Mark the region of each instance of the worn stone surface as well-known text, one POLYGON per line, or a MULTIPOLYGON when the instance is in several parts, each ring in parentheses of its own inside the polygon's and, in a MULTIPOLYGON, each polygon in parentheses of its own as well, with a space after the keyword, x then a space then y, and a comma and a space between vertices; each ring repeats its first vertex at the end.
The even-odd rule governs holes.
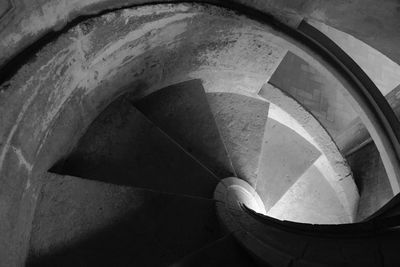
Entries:
POLYGON ((344 131, 335 137, 335 141, 338 147, 343 155, 347 155, 353 152, 366 143, 372 141, 371 137, 366 128, 359 117, 358 117, 351 121, 344 131))
POLYGON ((197 78, 207 81, 204 90, 234 92, 248 95, 255 94, 265 80, 265 75, 273 70, 285 50, 282 45, 275 45, 275 31, 270 27, 222 9, 184 4, 180 5, 159 5, 121 11, 86 20, 71 28, 32 55, 10 80, 1 85, 0 104, 0 140, 1 145, 0 158, 1 194, 0 223, 0 246, 2 265, 23 265, 37 194, 43 175, 56 161, 68 154, 96 116, 119 95, 128 91, 138 97, 149 94, 168 85, 197 78))
POLYGON ((182 260, 174 264, 170 267, 183 267, 185 266, 190 267, 194 266, 201 267, 208 267, 231 266, 244 266, 242 267, 251 266, 255 266, 256 264, 249 254, 239 245, 237 240, 231 234, 220 239, 200 250, 186 257, 182 260))
MULTIPOLYGON (((400 63, 400 55, 397 48, 400 42, 398 23, 399 4, 394 0, 377 2, 373 0, 343 1, 338 0, 326 2, 311 0, 292 1, 262 0, 255 1, 235 0, 234 3, 238 3, 265 13, 274 15, 278 19, 295 27, 303 17, 307 17, 324 22, 329 25, 354 36, 379 50, 397 62, 400 63)), ((2 21, 0 25, 4 29, 0 34, 2 57, 1 62, 19 52, 51 29, 60 29, 68 22, 79 16, 99 13, 103 10, 148 3, 146 0, 120 0, 116 1, 106 0, 67 0, 52 0, 36 2, 19 0, 13 0, 18 7, 12 13, 12 18, 2 21)), ((215 4, 230 5, 225 1, 214 0, 215 4)))
POLYGON ((174 141, 153 124, 142 114, 132 106, 126 98, 122 96, 108 107, 92 124, 77 145, 76 149, 62 162, 53 170, 60 173, 96 180, 99 180, 114 184, 120 184, 168 192, 207 197, 211 197, 214 188, 219 179, 185 151, 174 141))
MULTIPOLYGON (((400 86, 400 65, 394 62, 388 58, 379 51, 373 48, 356 38, 344 32, 342 32, 323 23, 311 20, 311 24, 330 38, 350 56, 363 70, 374 83, 380 91, 386 98, 398 117, 399 117, 399 110, 400 106, 396 97, 398 89, 400 86)), ((360 144, 372 141, 365 127, 359 118, 358 118, 349 123, 348 130, 341 133, 342 134, 334 139, 344 154, 354 151, 360 144)))
POLYGON ((372 214, 385 204, 393 197, 393 193, 379 153, 374 143, 372 142, 347 157, 349 163, 353 172, 354 178, 360 192, 360 198, 357 216, 357 221, 360 221, 372 214))
POLYGON ((234 176, 234 171, 232 163, 226 150, 225 145, 215 121, 213 114, 210 109, 207 98, 200 80, 191 80, 164 88, 134 103, 134 106, 140 110, 143 114, 184 149, 220 178, 234 176))
POLYGON ((391 92, 395 88, 400 85, 400 65, 394 62, 377 50, 349 34, 338 30, 323 23, 314 21, 310 21, 311 24, 327 36, 346 52, 363 70, 375 84, 384 96, 391 92))
POLYGON ((35 216, 31 238, 30 260, 27 266, 166 266, 211 242, 215 241, 221 236, 214 208, 214 201, 205 199, 180 196, 93 181, 86 180, 75 177, 53 175, 48 177, 41 191, 35 216))
POLYGON ((292 53, 288 52, 268 82, 291 96, 299 102, 304 107, 313 114, 335 140, 336 136, 346 130, 350 122, 356 118, 357 114, 337 87, 342 86, 334 81, 329 79, 304 60, 292 53))
POLYGON ((266 215, 285 220, 304 223, 321 224, 334 224, 349 223, 351 222, 348 217, 343 212, 344 208, 341 204, 336 194, 321 172, 314 166, 310 166, 285 193, 273 207, 269 211, 266 215))
MULTIPOLYGON (((360 118, 357 118, 350 122, 346 130, 341 133, 340 135, 335 138, 336 143, 344 155, 353 152, 358 149, 361 144, 368 143, 372 141, 371 137, 367 130, 365 126, 362 122, 360 118)), ((400 118, 400 85, 399 85, 388 93, 385 97, 397 117, 400 118)))
POLYGON ((356 215, 359 198, 359 194, 355 183, 352 176, 351 171, 345 159, 341 154, 331 137, 310 112, 309 112, 294 99, 275 87, 269 84, 265 84, 259 92, 260 96, 277 106, 272 113, 270 105, 270 114, 279 120, 283 121, 297 132, 301 133, 301 136, 305 139, 321 152, 321 157, 314 164, 321 172, 332 187, 347 213, 350 221, 354 219, 356 215))
MULTIPOLYGON (((118 96, 128 91, 137 99, 166 86, 191 79, 202 79, 206 92, 228 92, 257 97, 257 92, 273 72, 288 49, 296 50, 296 45, 285 39, 284 34, 265 24, 259 23, 238 14, 214 7, 184 4, 180 5, 167 5, 145 6, 112 12, 80 21, 64 30, 58 38, 46 39, 15 63, 10 78, 0 86, 0 144, 0 203, 0 238, 1 266, 23 265, 25 258, 34 208, 43 175, 56 161, 68 154, 93 120, 104 108, 118 96)), ((116 7, 134 3, 126 1, 67 1, 58 0, 54 2, 29 2, 30 17, 23 12, 15 12, 17 20, 11 24, 9 32, 1 32, 0 42, 5 42, 10 49, 18 52, 56 23, 58 30, 75 15, 93 14, 105 8, 116 7), (10 37, 11 43, 2 37, 4 33, 10 37)), ((246 5, 254 5, 265 11, 270 10, 261 2, 240 1, 246 5)), ((8 58, 12 53, 0 48, 2 58, 8 58)), ((15 1, 17 10, 21 6, 22 1, 15 1)))
POLYGON ((266 102, 236 94, 220 93, 209 93, 207 96, 211 109, 214 115, 224 141, 231 158, 232 162, 238 177, 245 180, 254 187, 257 181, 258 165, 266 123, 268 116, 268 112, 269 104, 266 102))
POLYGON ((257 192, 263 201, 266 211, 270 210, 275 204, 303 174, 314 162, 321 154, 313 145, 289 128, 269 118, 266 125, 259 165, 258 176, 256 187, 257 192))

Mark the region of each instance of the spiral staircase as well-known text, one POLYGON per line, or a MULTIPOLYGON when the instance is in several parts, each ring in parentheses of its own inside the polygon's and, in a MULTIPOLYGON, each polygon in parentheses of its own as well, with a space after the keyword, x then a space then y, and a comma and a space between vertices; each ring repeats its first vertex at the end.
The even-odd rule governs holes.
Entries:
MULTIPOLYGON (((41 191, 32 230, 29 266, 254 266, 258 260, 251 256, 253 251, 242 247, 235 237, 239 231, 231 222, 223 206, 228 205, 228 210, 239 209, 242 216, 250 216, 241 210, 243 204, 259 214, 267 214, 303 175, 308 175, 302 179, 319 180, 329 186, 322 174, 310 176, 309 172, 320 155, 319 151, 295 132, 268 117, 269 102, 229 93, 205 93, 200 80, 193 80, 167 87, 140 99, 132 99, 129 94, 122 95, 105 109, 91 125, 72 152, 52 168, 41 191), (270 174, 276 180, 271 180, 267 187, 263 187, 270 174), (291 180, 284 183, 285 178, 291 180)), ((303 223, 342 223, 346 212, 331 188, 313 197, 314 206, 301 212, 303 223), (332 221, 324 221, 327 209, 332 221), (340 208, 332 209, 337 204, 340 208)), ((289 240, 276 239, 292 248, 294 244, 287 233, 281 236, 289 240)), ((293 212, 291 205, 280 205, 281 214, 293 212)), ((366 262, 377 264, 376 258, 367 258, 366 262)), ((341 259, 322 259, 332 263, 341 259)), ((270 229, 260 230, 266 236, 270 229)), ((322 185, 312 190, 322 190, 322 185)), ((297 201, 302 201, 302 196, 297 196, 297 201)), ((296 243, 296 247, 305 242, 296 243)))
POLYGON ((33 61, 25 61, 23 53, 10 62, 0 78, 0 109, 7 111, 1 121, 2 149, 0 153, 1 191, 0 213, 4 222, 0 227, 0 266, 188 266, 398 266, 399 214, 399 195, 395 195, 387 204, 365 209, 361 220, 356 213, 360 196, 344 153, 352 145, 339 143, 353 134, 366 135, 376 148, 369 156, 379 159, 391 194, 399 192, 400 126, 393 111, 375 85, 358 65, 335 43, 306 21, 293 14, 269 7, 273 18, 265 17, 264 10, 254 2, 248 4, 215 2, 224 7, 201 4, 156 4, 144 1, 143 6, 127 8, 104 4, 102 13, 80 18, 50 40, 37 41, 33 61), (339 88, 356 112, 345 119, 359 123, 343 135, 332 131, 329 117, 321 118, 312 108, 313 103, 289 90, 301 91, 302 82, 311 87, 308 76, 299 75, 292 89, 287 81, 293 68, 284 68, 301 58, 297 71, 317 71, 319 84, 329 79, 339 88))
MULTIPOLYGON (((277 180, 272 188, 261 188, 259 205, 266 214, 263 202, 271 209, 290 188, 297 179, 310 168, 320 153, 310 144, 291 130, 275 121, 272 126, 268 127, 268 102, 234 94, 222 93, 206 94, 199 79, 167 87, 136 101, 124 94, 115 101, 93 122, 72 153, 52 168, 40 195, 31 237, 31 260, 33 266, 164 266, 172 264, 191 266, 192 257, 196 258, 203 254, 208 255, 202 265, 229 266, 252 266, 252 258, 239 248, 232 235, 222 230, 215 210, 216 200, 213 195, 218 183, 229 177, 239 177, 251 188, 256 188, 263 176, 272 173, 277 180), (214 257, 211 253, 227 253, 227 257, 214 257), (279 177, 293 180, 279 185, 279 177), (269 159, 272 165, 262 163, 269 159), (276 148, 282 153, 278 156, 276 148), (298 154, 293 147, 299 148, 298 154)), ((321 196, 313 200, 335 206, 330 198, 321 196)), ((316 205, 310 213, 325 212, 320 206, 316 205)), ((324 180, 322 176, 313 178, 324 180)), ((345 213, 343 208, 338 213, 345 213)))

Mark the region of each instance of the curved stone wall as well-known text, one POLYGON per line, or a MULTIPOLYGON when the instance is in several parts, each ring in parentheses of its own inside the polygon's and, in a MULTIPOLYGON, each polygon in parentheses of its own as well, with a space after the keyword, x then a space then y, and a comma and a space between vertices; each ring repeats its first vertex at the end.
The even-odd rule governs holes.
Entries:
POLYGON ((0 154, 1 193, 0 198, 1 239, 0 246, 2 260, 6 266, 20 265, 24 262, 31 222, 43 174, 58 160, 70 150, 97 114, 119 95, 130 91, 133 96, 140 97, 165 86, 188 79, 199 78, 205 81, 204 86, 207 91, 222 91, 237 92, 254 96, 266 80, 266 76, 277 63, 285 49, 274 44, 274 31, 269 27, 222 9, 208 6, 178 5, 162 5, 123 10, 87 20, 70 29, 42 49, 7 82, 3 86, 0 104, 2 114, 0 132, 2 147, 0 154))
MULTIPOLYGON (((400 53, 397 49, 400 45, 399 18, 400 6, 397 0, 383 1, 366 0, 348 1, 337 0, 326 2, 311 0, 292 1, 262 0, 255 1, 237 0, 226 1, 216 0, 198 0, 198 2, 205 2, 229 6, 239 4, 272 15, 285 23, 296 25, 302 17, 320 21, 337 29, 352 35, 380 51, 396 62, 400 64, 400 53)), ((61 29, 69 22, 80 16, 93 15, 108 10, 137 5, 153 3, 172 2, 170 1, 132 0, 42 0, 33 2, 28 0, 4 0, 0 5, 0 51, 4 51, 0 56, 0 66, 50 31, 61 29)))
MULTIPOLYGON (((22 265, 25 259, 30 230, 30 226, 43 175, 53 164, 70 151, 93 119, 116 97, 127 92, 138 98, 171 84, 194 78, 202 79, 206 92, 232 92, 255 97, 288 49, 293 50, 297 46, 288 39, 282 38, 284 34, 269 26, 220 8, 203 5, 180 4, 176 5, 160 5, 121 10, 85 20, 70 28, 43 48, 8 81, 2 85, 0 103, 1 120, 0 135, 2 141, 0 155, 0 204, 0 220, 5 223, 0 224, 0 256, 4 261, 5 266, 22 265)), ((14 52, 6 52, 2 56, 8 57, 14 52)), ((122 5, 125 1, 120 1, 114 5, 122 5)), ((308 59, 307 51, 302 53, 308 59)), ((45 30, 34 32, 38 35, 45 30)), ((28 31, 22 35, 30 36, 28 31)), ((75 3, 78 10, 82 7, 75 3)), ((23 42, 24 37, 16 42, 23 42)))

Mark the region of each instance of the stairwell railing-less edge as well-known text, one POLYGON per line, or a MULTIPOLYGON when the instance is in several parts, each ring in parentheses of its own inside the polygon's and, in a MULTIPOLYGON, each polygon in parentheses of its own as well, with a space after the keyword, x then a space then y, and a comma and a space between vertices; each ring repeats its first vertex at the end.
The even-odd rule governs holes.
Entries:
MULTIPOLYGON (((222 197, 220 192, 216 194, 218 215, 227 231, 232 232, 241 245, 263 265, 274 266, 400 266, 400 258, 396 249, 400 235, 400 216, 395 214, 388 215, 378 210, 370 219, 360 223, 339 225, 317 225, 305 224, 282 221, 262 215, 247 207, 239 194, 234 201, 231 197, 222 197)), ((376 86, 359 66, 339 47, 327 37, 305 21, 301 21, 297 29, 282 27, 301 44, 306 51, 313 54, 322 64, 326 65, 345 86, 349 100, 358 111, 377 146, 380 153, 394 193, 399 193, 400 170, 399 164, 400 154, 400 125, 393 111, 376 86)), ((400 198, 396 197, 381 209, 397 207, 400 198)))

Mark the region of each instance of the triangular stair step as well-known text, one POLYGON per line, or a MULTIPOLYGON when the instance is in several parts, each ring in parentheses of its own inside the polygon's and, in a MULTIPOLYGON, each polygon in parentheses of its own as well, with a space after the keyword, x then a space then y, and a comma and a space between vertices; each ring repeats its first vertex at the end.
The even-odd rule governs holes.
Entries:
POLYGON ((212 242, 222 237, 215 212, 215 204, 213 200, 162 193, 150 190, 139 189, 83 179, 77 177, 49 174, 45 178, 35 214, 31 236, 30 260, 28 266, 167 266, 212 242))
POLYGON ((336 83, 333 79, 329 79, 324 73, 301 57, 292 52, 288 51, 269 80, 268 83, 279 89, 286 94, 290 96, 300 103, 309 112, 315 116, 328 133, 334 138, 347 129, 352 122, 358 115, 347 100, 344 94, 341 93, 340 84, 336 83))
POLYGON ((133 107, 126 98, 121 97, 110 105, 92 124, 78 143, 77 147, 68 157, 65 162, 51 171, 61 174, 65 174, 109 183, 139 187, 174 193, 205 197, 212 197, 213 191, 219 179, 183 149, 173 140, 146 118, 143 114, 133 107))
POLYGON ((150 120, 184 148, 187 151, 193 155, 219 177, 224 178, 234 175, 234 170, 219 132, 214 118, 209 106, 204 89, 200 80, 192 80, 173 85, 162 89, 153 93, 134 103, 134 106, 147 116, 150 120))
POLYGON ((192 254, 186 257, 180 261, 170 266, 173 267, 212 267, 229 266, 233 267, 238 266, 242 267, 251 266, 251 267, 256 266, 256 264, 251 257, 243 248, 241 248, 235 239, 232 234, 230 234, 222 238, 192 254))
POLYGON ((292 221, 305 223, 326 224, 349 223, 348 216, 344 208, 337 197, 336 193, 323 175, 316 166, 312 165, 291 187, 268 212, 267 215, 282 220, 292 221))
POLYGON ((266 123, 268 116, 269 104, 268 102, 237 94, 225 93, 208 93, 207 96, 210 106, 232 161, 233 165, 238 177, 246 181, 254 187, 256 184, 258 165, 266 123))
POLYGON ((320 156, 320 152, 310 143, 294 131, 282 124, 270 118, 269 117, 265 131, 264 142, 262 150, 262 155, 260 160, 256 190, 263 202, 267 212, 287 191, 297 180, 315 161, 320 156))

